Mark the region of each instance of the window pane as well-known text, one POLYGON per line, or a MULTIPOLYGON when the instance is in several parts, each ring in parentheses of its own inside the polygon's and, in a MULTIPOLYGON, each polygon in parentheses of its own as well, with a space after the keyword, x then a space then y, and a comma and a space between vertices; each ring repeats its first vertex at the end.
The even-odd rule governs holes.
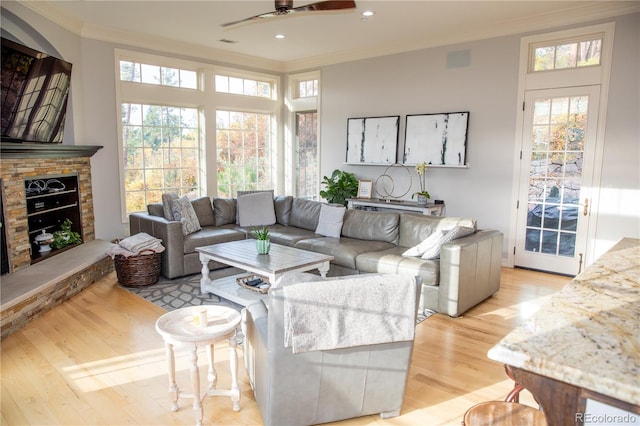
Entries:
POLYGON ((215 75, 215 84, 216 90, 217 92, 228 93, 229 91, 229 81, 228 77, 219 75, 215 75))
POLYGON ((218 166, 218 196, 234 197, 238 190, 272 189, 271 150, 271 119, 269 114, 261 114, 237 111, 226 111, 218 110, 217 115, 217 144, 218 166))
POLYGON ((319 196, 319 164, 318 151, 317 128, 317 112, 307 112, 305 113, 297 113, 297 165, 296 196, 302 198, 317 200, 319 196))
POLYGON ((125 161, 125 198, 127 214, 145 207, 148 203, 159 202, 162 193, 170 191, 183 195, 190 194, 197 196, 199 192, 199 151, 198 136, 199 132, 198 113, 197 109, 168 106, 161 106, 130 104, 122 104, 123 138, 125 161), (140 123, 135 125, 130 123, 140 123))
POLYGON ((140 82, 140 64, 135 63, 126 61, 120 61, 120 79, 124 81, 140 82))
POLYGON ((577 62, 577 66, 600 65, 601 47, 602 42, 601 38, 596 40, 593 40, 581 42, 579 46, 578 58, 577 62))
POLYGON ((535 72, 548 70, 573 68, 600 64, 601 51, 602 45, 602 37, 598 38, 578 41, 573 41, 566 43, 560 43, 555 45, 535 47, 533 57, 533 64, 530 64, 530 69, 535 72))
POLYGON ((144 83, 155 84, 159 84, 161 80, 160 77, 160 67, 146 64, 141 64, 141 81, 144 83))
POLYGON ((572 68, 576 66, 577 48, 577 43, 568 44, 560 45, 556 47, 556 56, 555 67, 556 69, 565 68, 572 68))
POLYGON ((554 63, 555 47, 542 47, 535 49, 534 62, 534 71, 550 70, 553 69, 554 63))
POLYGON ((198 89, 197 80, 197 73, 193 71, 181 70, 180 73, 180 87, 192 89, 198 89))

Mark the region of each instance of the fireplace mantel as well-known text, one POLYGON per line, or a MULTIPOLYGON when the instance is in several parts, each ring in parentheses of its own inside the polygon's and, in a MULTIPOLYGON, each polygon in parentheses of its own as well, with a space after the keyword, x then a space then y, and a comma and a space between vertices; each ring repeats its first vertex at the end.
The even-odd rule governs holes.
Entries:
POLYGON ((51 144, 21 143, 2 142, 0 145, 0 156, 4 158, 61 158, 90 157, 92 156, 100 149, 104 146, 90 145, 73 145, 51 144))

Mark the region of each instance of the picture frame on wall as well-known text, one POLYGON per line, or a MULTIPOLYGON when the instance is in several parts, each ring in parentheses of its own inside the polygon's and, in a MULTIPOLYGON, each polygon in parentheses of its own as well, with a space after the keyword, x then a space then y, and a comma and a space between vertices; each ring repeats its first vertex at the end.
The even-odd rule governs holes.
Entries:
POLYGON ((453 112, 433 114, 406 115, 405 138, 403 164, 413 165, 425 162, 429 165, 433 166, 466 167, 467 163, 466 155, 467 147, 469 112, 453 112))
POLYGON ((359 180, 358 185, 358 187, 357 198, 361 198, 368 199, 372 198, 373 186, 372 180, 359 180))
POLYGON ((347 141, 346 164, 396 164, 399 132, 400 116, 394 116, 349 118, 347 121, 347 141))

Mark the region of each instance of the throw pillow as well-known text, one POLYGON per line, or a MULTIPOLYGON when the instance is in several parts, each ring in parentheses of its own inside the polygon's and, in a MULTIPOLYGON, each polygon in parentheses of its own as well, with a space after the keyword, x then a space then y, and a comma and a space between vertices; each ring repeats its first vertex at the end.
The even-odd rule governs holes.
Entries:
POLYGON ((476 229, 469 227, 457 226, 452 229, 448 231, 444 231, 438 245, 433 247, 422 255, 422 259, 435 259, 440 257, 440 253, 441 247, 444 244, 454 240, 474 233, 476 229))
POLYGON ((165 219, 169 220, 173 220, 172 205, 172 201, 177 200, 179 197, 177 193, 171 192, 162 194, 161 198, 162 200, 163 212, 165 219))
POLYGON ((208 226, 215 226, 215 220, 213 208, 211 198, 204 196, 206 197, 201 197, 192 201, 192 204, 200 225, 201 227, 208 226))
POLYGON ((201 228, 191 201, 185 196, 171 202, 171 209, 173 216, 173 220, 179 221, 182 223, 183 233, 184 236, 191 234, 200 230, 201 228))
POLYGON ((405 256, 420 257, 426 252, 432 249, 437 246, 439 251, 439 247, 442 238, 446 232, 440 231, 435 231, 424 240, 417 245, 406 250, 402 255, 405 256))
POLYGON ((241 227, 262 226, 272 225, 276 223, 276 219, 274 206, 273 195, 271 191, 267 192, 260 192, 238 196, 237 200, 238 222, 241 227))
POLYGON ((315 233, 328 237, 339 238, 340 236, 343 223, 343 219, 346 208, 343 206, 339 206, 323 204, 320 210, 319 221, 315 233))
MULTIPOLYGON (((239 189, 236 194, 236 200, 241 196, 245 195, 258 193, 269 192, 273 198, 274 192, 273 190, 244 190, 240 191, 239 189)), ((236 207, 236 214, 235 223, 238 224, 240 223, 239 216, 239 211, 236 207)))

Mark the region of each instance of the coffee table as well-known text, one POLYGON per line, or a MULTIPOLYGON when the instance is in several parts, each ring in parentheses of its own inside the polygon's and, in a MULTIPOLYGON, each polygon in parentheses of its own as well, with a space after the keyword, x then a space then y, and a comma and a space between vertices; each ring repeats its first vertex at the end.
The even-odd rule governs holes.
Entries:
POLYGON ((216 305, 203 305, 199 306, 191 306, 171 311, 161 316, 156 322, 156 331, 161 335, 165 342, 166 356, 169 380, 169 391, 171 398, 171 411, 177 411, 179 397, 192 398, 197 425, 202 425, 203 419, 203 410, 202 401, 204 396, 229 396, 232 401, 234 411, 239 411, 240 392, 237 379, 236 331, 240 321, 240 313, 236 310, 228 307, 216 305), (215 342, 228 337, 230 349, 230 355, 231 389, 216 389, 217 375, 214 365, 213 352, 215 342), (190 349, 192 393, 185 393, 180 390, 176 383, 174 346, 184 346, 190 349), (207 356, 209 365, 208 374, 209 385, 204 393, 200 393, 200 381, 197 350, 199 345, 206 345, 207 356), (199 324, 203 309, 206 313, 206 324, 199 324), (198 319, 198 324, 195 323, 194 314, 198 319))
POLYGON ((244 240, 222 243, 197 248, 202 265, 201 292, 214 294, 241 305, 246 306, 251 303, 266 297, 266 295, 239 286, 235 281, 240 275, 236 275, 212 281, 209 276, 208 262, 212 260, 251 272, 268 278, 270 285, 275 286, 278 278, 287 273, 309 271, 317 268, 321 276, 325 276, 329 269, 332 256, 272 243, 268 254, 262 255, 257 253, 255 239, 244 240))

